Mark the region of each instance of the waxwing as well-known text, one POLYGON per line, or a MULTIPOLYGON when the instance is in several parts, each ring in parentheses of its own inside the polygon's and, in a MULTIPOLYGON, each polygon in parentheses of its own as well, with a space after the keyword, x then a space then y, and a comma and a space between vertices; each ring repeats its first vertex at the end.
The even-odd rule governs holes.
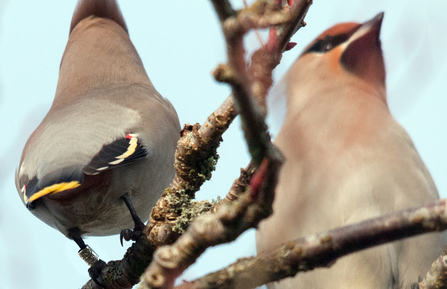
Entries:
MULTIPOLYGON (((436 201, 439 197, 434 183, 408 135, 392 116, 387 105, 385 85, 385 71, 379 36, 383 16, 382 12, 364 24, 352 23, 339 24, 327 30, 306 48, 284 77, 276 91, 287 96, 287 109, 285 121, 275 140, 276 144, 285 156, 285 162, 281 171, 275 197, 272 216, 261 223, 257 235, 257 252, 272 250, 284 242, 396 211, 436 201)), ((442 252, 446 242, 445 233, 432 233, 362 251, 342 258, 329 268, 320 268, 269 284, 267 288, 286 288, 339 289, 343 288, 382 289, 410 288, 411 284, 418 281, 418 276, 425 276, 431 264, 442 252)))
MULTIPOLYGON (((73 15, 68 42, 62 58, 55 98, 49 111, 38 127, 32 134, 25 145, 15 179, 19 195, 26 206, 35 216, 73 240, 83 249, 85 245, 82 236, 102 236, 120 233, 123 229, 134 228, 141 232, 152 208, 158 198, 174 177, 174 155, 180 130, 179 120, 174 107, 157 92, 147 75, 140 58, 129 37, 125 22, 115 0, 80 0, 73 15)), ((127 229, 122 235, 127 240, 137 238, 127 229)))

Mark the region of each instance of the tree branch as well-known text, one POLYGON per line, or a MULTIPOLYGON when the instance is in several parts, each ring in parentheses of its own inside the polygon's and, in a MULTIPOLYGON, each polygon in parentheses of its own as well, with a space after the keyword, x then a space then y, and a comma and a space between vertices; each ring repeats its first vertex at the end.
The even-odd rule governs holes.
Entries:
POLYGON ((270 29, 268 42, 252 55, 252 64, 250 68, 250 73, 253 79, 252 86, 253 93, 259 103, 266 107, 265 101, 267 93, 273 82, 272 75, 272 71, 280 63, 283 53, 287 50, 290 39, 297 31, 297 30, 305 25, 304 18, 313 0, 300 0, 296 1, 288 1, 293 3, 291 6, 285 5, 282 12, 286 15, 284 20, 289 20, 283 24, 277 26, 270 29))
MULTIPOLYGON (((152 256, 156 247, 149 243, 143 234, 127 251, 122 260, 108 262, 107 267, 103 270, 101 275, 98 279, 105 288, 112 289, 132 288, 133 285, 138 283, 142 274, 152 260, 152 256)), ((93 280, 90 280, 81 288, 86 289, 102 289, 93 280)))
POLYGON ((447 289, 447 246, 442 255, 434 261, 432 265, 425 278, 421 280, 418 284, 414 284, 411 289, 447 289))
POLYGON ((215 213, 220 206, 224 204, 229 204, 238 199, 241 194, 244 193, 248 186, 252 177, 255 172, 255 168, 253 162, 250 162, 246 169, 241 169, 241 172, 240 177, 235 180, 225 198, 223 199, 215 206, 214 207, 212 211, 215 213))
MULTIPOLYGON (((208 242, 199 250, 203 250, 208 246, 229 240, 255 224, 270 214, 274 188, 281 157, 278 151, 272 146, 265 122, 265 99, 266 93, 272 82, 256 76, 257 74, 271 76, 271 70, 279 63, 280 57, 276 57, 276 65, 263 65, 263 58, 252 59, 252 65, 258 68, 248 71, 244 58, 243 36, 250 28, 268 27, 282 23, 287 31, 293 31, 290 36, 297 30, 296 25, 287 23, 301 23, 305 13, 296 9, 289 13, 287 9, 280 11, 278 5, 270 5, 268 1, 260 0, 249 8, 241 11, 232 10, 229 1, 217 1, 213 1, 227 40, 228 64, 220 66, 215 73, 217 79, 229 82, 233 89, 233 94, 237 104, 237 112, 231 96, 213 113, 203 125, 186 125, 182 131, 182 136, 178 143, 175 162, 176 175, 169 188, 167 188, 152 211, 145 231, 148 242, 145 253, 150 257, 156 246, 172 244, 189 224, 192 218, 212 208, 212 204, 205 202, 193 202, 195 194, 205 180, 209 179, 218 157, 216 151, 223 134, 240 111, 244 131, 253 160, 253 166, 246 177, 250 178, 252 173, 262 162, 266 163, 264 170, 258 173, 252 184, 251 192, 247 194, 251 197, 245 197, 229 206, 223 206, 215 211, 226 210, 236 216, 233 222, 247 223, 236 233, 227 234, 223 239, 217 238, 208 242), (253 88, 257 86, 263 86, 264 95, 257 93, 258 105, 253 100, 253 88), (299 15, 299 20, 293 20, 299 15), (266 183, 267 178, 271 183, 266 183)), ((130 278, 133 272, 127 272, 132 266, 116 266, 120 261, 112 261, 102 273, 100 280, 111 280, 104 284, 108 288, 125 288, 130 284, 135 284, 135 278, 130 278)), ((121 262, 127 258, 139 264, 148 264, 151 258, 130 252, 121 262)), ((241 186, 238 190, 234 184, 226 200, 235 199, 233 193, 245 187, 241 186)), ((270 54, 280 54, 279 45, 273 47, 269 39, 270 54)), ((202 237, 206 241, 207 235, 191 234, 200 238, 189 238, 199 244, 202 237)), ((184 254, 185 258, 189 262, 198 256, 184 254)), ((306 12, 311 1, 299 1, 308 4, 303 6, 306 12)), ((97 288, 93 282, 88 282, 94 286, 89 288, 97 288)), ((202 225, 198 224, 192 232, 202 225)), ((286 37, 284 33, 277 36, 286 37)), ((225 232, 232 231, 227 228, 225 232)), ((162 262, 162 256, 158 259, 162 262)))
MULTIPOLYGON (((107 267, 103 270, 99 279, 106 288, 129 288, 138 283, 141 275, 148 266, 152 260, 152 256, 157 246, 173 243, 181 234, 173 230, 178 223, 184 207, 192 207, 191 202, 195 193, 205 181, 211 177, 211 172, 217 159, 216 150, 221 140, 222 135, 237 115, 231 95, 211 114, 202 126, 197 124, 194 126, 186 125, 182 132, 183 136, 178 142, 175 161, 176 175, 170 186, 163 194, 153 209, 144 234, 127 252, 121 261, 109 261, 107 267)), ((90 280, 82 288, 89 289, 93 288, 101 289, 94 281, 90 280)), ((195 212, 198 214, 206 209, 211 210, 211 205, 207 206, 202 202, 195 212)), ((182 226, 187 226, 191 220, 183 220, 182 226)))
MULTIPOLYGON (((238 114, 234 107, 233 99, 230 95, 217 110, 210 115, 205 123, 201 126, 197 124, 193 126, 187 124, 182 131, 182 137, 178 142, 175 162, 176 176, 169 187, 158 201, 152 211, 146 229, 146 233, 150 242, 158 246, 166 244, 170 244, 177 239, 182 230, 175 232, 172 228, 186 228, 191 219, 186 220, 181 224, 179 224, 179 218, 182 214, 185 208, 189 208, 193 199, 203 183, 211 177, 211 171, 213 170, 218 157, 216 150, 220 143, 222 134, 226 131, 234 119, 238 114)), ((212 206, 203 202, 199 206, 198 211, 203 210, 204 205, 209 210, 212 206)))
POLYGON ((251 184, 252 189, 247 191, 236 201, 228 205, 223 205, 218 208, 215 214, 207 213, 200 216, 192 222, 185 233, 172 245, 158 248, 154 255, 154 259, 148 269, 145 273, 141 284, 139 288, 143 289, 148 288, 172 288, 174 284, 175 279, 199 257, 204 252, 206 248, 235 240, 239 235, 249 228, 256 227, 259 222, 266 217, 265 208, 270 208, 273 201, 273 196, 278 176, 278 171, 282 161, 277 160, 269 161, 265 160, 253 178, 251 184), (263 180, 259 183, 257 180, 263 180))
MULTIPOLYGON (((291 241, 283 245, 273 252, 265 252, 255 257, 241 259, 224 269, 207 275, 194 281, 185 283, 175 288, 179 289, 232 288, 252 288, 288 277, 293 277, 299 272, 307 271, 319 267, 330 267, 340 257, 375 246, 410 237, 430 232, 441 231, 447 229, 447 200, 442 200, 425 206, 408 209, 332 230, 291 241)), ((436 266, 441 265, 442 270, 435 269, 430 271, 445 277, 445 256, 441 256, 436 266)), ((419 288, 442 288, 427 284, 419 288)))
MULTIPOLYGON (((230 205, 224 205, 218 208, 215 215, 209 214, 202 215, 195 220, 188 229, 173 245, 160 248, 155 252, 154 259, 144 276, 141 288, 171 288, 176 278, 204 252, 207 247, 231 241, 247 229, 257 225, 259 221, 271 214, 271 207, 279 169, 282 159, 279 152, 275 148, 270 141, 265 122, 265 109, 257 105, 252 90, 252 78, 247 69, 247 65, 244 59, 245 49, 243 45, 243 37, 248 28, 256 28, 269 19, 271 25, 272 15, 279 16, 272 10, 280 8, 277 4, 268 6, 265 1, 258 1, 251 7, 244 10, 235 12, 227 1, 220 1, 214 0, 213 3, 220 20, 227 43, 227 49, 228 63, 219 66, 215 73, 216 80, 230 83, 236 106, 241 115, 242 126, 251 155, 254 167, 262 166, 251 180, 251 191, 230 205)), ((270 75, 274 66, 259 63, 258 68, 270 75)), ((282 15, 281 21, 287 22, 291 16, 287 15, 282 15)), ((307 11, 308 5, 301 8, 307 11)), ((271 82, 264 85, 270 88, 271 82)), ((296 26, 290 29, 296 30, 296 26)))

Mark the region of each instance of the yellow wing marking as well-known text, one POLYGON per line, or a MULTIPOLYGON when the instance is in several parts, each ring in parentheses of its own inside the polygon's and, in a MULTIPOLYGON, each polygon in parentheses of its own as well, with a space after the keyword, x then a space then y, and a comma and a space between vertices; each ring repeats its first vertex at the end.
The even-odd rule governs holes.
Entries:
POLYGON ((80 186, 82 184, 77 181, 73 181, 69 182, 65 182, 56 184, 46 187, 32 195, 30 198, 27 198, 25 194, 25 199, 26 203, 29 203, 33 201, 46 195, 60 192, 75 188, 80 186))
POLYGON ((124 159, 128 157, 134 153, 137 146, 138 139, 136 137, 132 137, 129 142, 129 147, 128 147, 126 152, 121 155, 116 157, 118 159, 124 159))

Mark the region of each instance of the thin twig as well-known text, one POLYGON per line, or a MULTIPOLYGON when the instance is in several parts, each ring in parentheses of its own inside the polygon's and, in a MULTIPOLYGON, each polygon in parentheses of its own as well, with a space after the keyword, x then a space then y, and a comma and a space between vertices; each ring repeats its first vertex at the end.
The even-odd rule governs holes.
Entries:
POLYGON ((268 42, 260 49, 252 55, 252 64, 250 68, 250 74, 252 77, 252 90, 255 97, 262 106, 266 107, 265 99, 269 89, 273 83, 272 74, 273 69, 281 62, 282 55, 287 48, 291 37, 293 36, 300 27, 304 26, 304 18, 312 2, 311 0, 297 0, 290 6, 286 5, 283 9, 283 13, 289 15, 290 21, 281 25, 271 28, 270 30, 268 42))
MULTIPOLYGON (((265 113, 257 107, 253 101, 254 100, 251 89, 251 82, 247 70, 247 65, 244 58, 245 50, 243 43, 243 37, 247 30, 243 28, 247 21, 240 21, 241 14, 250 15, 254 17, 259 15, 247 13, 240 11, 235 14, 226 13, 222 6, 227 6, 226 1, 213 0, 214 7, 219 17, 227 44, 227 52, 228 64, 220 66, 215 74, 216 80, 226 82, 231 85, 233 95, 235 99, 236 106, 241 116, 242 126, 248 146, 249 151, 256 166, 258 166, 268 151, 270 140, 267 134, 267 128, 264 121, 265 117, 265 113)), ((255 25, 250 28, 255 28, 255 25)))
POLYGON ((234 181, 230 189, 225 198, 220 201, 213 209, 213 212, 216 212, 219 207, 224 204, 229 204, 237 200, 241 194, 245 192, 246 188, 248 187, 253 174, 255 173, 255 168, 253 162, 250 162, 246 169, 241 169, 241 171, 240 176, 234 181))

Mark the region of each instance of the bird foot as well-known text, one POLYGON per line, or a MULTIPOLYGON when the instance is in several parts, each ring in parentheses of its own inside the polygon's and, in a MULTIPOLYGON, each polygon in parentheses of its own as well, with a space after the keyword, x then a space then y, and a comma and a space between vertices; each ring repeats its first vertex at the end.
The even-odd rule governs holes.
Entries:
POLYGON ((88 271, 90 278, 99 286, 103 288, 106 288, 101 284, 100 280, 100 276, 102 272, 102 270, 106 267, 106 263, 103 261, 99 259, 99 260, 92 264, 88 271))
POLYGON ((135 227, 133 230, 127 229, 122 230, 120 234, 120 240, 122 247, 123 245, 123 238, 127 241, 133 240, 134 241, 138 240, 144 230, 145 226, 137 214, 132 204, 129 194, 125 193, 122 197, 122 198, 130 212, 133 222, 134 220, 135 227))
POLYGON ((127 229, 122 230, 120 234, 120 242, 123 247, 123 239, 127 241, 131 241, 130 240, 134 241, 138 240, 145 227, 144 222, 143 224, 140 220, 140 223, 135 223, 135 227, 133 230, 127 229))

